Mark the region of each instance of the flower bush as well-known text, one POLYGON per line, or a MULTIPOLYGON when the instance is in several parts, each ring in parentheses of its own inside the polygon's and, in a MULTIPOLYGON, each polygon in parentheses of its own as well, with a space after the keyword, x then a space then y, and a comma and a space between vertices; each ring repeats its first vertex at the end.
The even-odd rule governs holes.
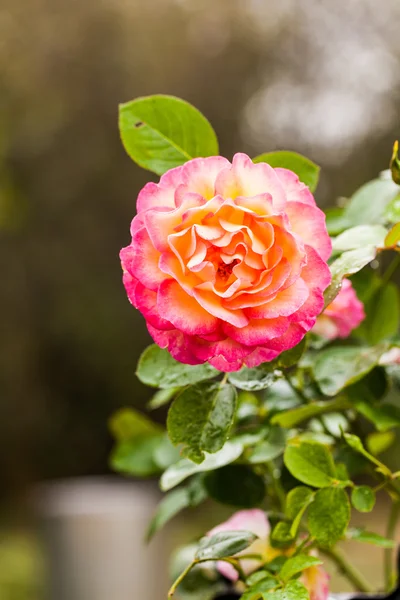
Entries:
POLYGON ((121 252, 124 285, 130 301, 144 316, 154 343, 141 356, 137 370, 138 379, 157 390, 147 406, 152 411, 170 403, 166 428, 131 408, 123 408, 111 418, 110 427, 116 441, 110 461, 115 470, 129 476, 160 477, 160 487, 166 494, 149 526, 149 538, 178 513, 211 500, 230 507, 233 514, 224 524, 217 524, 199 540, 178 552, 172 562, 175 579, 169 593, 185 600, 227 598, 247 600, 326 600, 330 583, 325 568, 326 558, 337 566, 359 592, 371 591, 371 585, 336 544, 348 540, 379 546, 385 553, 385 585, 388 591, 396 584, 393 568, 394 533, 400 510, 400 472, 393 472, 382 460, 382 454, 394 443, 400 422, 398 395, 400 378, 399 297, 392 277, 400 261, 400 163, 395 145, 389 170, 354 193, 344 206, 321 212, 312 196, 318 182, 319 166, 299 154, 280 150, 253 158, 237 153, 231 162, 220 156, 215 132, 203 115, 186 102, 169 96, 139 98, 120 107, 120 133, 127 152, 136 163, 162 177, 146 185, 137 197, 137 212, 131 224, 131 242, 121 252), (367 529, 350 527, 351 509, 365 514, 373 510, 377 492, 388 495, 392 503, 385 537, 367 529))

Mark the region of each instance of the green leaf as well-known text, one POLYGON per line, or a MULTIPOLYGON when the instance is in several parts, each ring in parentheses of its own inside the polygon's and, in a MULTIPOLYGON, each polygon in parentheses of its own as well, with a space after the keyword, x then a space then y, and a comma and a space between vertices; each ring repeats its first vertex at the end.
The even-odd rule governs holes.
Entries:
POLYGON ((198 110, 188 103, 176 97, 163 95, 142 97, 120 105, 119 110, 119 126, 122 142, 128 154, 138 165, 155 173, 161 175, 170 169, 183 164, 193 158, 219 155, 218 142, 215 133, 209 122, 198 110))
POLYGON ((286 521, 279 521, 274 528, 271 535, 271 539, 275 547, 284 547, 290 545, 292 545, 294 541, 294 537, 291 532, 291 524, 286 521))
POLYGON ((288 368, 294 365, 297 365, 306 349, 307 343, 307 339, 308 338, 304 337, 301 342, 289 350, 283 352, 278 356, 276 360, 277 364, 280 368, 288 368))
POLYGON ((282 454, 285 448, 286 442, 286 434, 285 430, 279 427, 272 426, 269 431, 266 439, 257 445, 248 459, 250 463, 255 464, 265 463, 276 458, 282 454))
POLYGON ((331 401, 317 402, 313 402, 307 405, 302 405, 293 409, 279 413, 273 416, 271 420, 271 424, 277 424, 288 429, 292 428, 302 422, 323 414, 334 411, 348 409, 348 401, 342 397, 331 401))
POLYGON ((375 179, 365 184, 355 192, 345 208, 344 216, 352 225, 367 224, 376 224, 383 221, 385 209, 388 204, 399 193, 399 188, 394 182, 389 180, 375 179))
POLYGON ((319 490, 315 495, 315 499, 311 504, 308 510, 308 525, 310 534, 314 537, 319 545, 327 547, 333 545, 343 537, 350 519, 350 504, 346 492, 341 488, 332 487, 319 490))
POLYGON ((343 437, 350 448, 359 453, 364 454, 365 450, 362 442, 360 438, 357 436, 353 434, 345 433, 343 437))
POLYGON ((390 168, 393 181, 397 184, 400 184, 400 162, 398 154, 399 141, 398 143, 397 139, 394 143, 393 147, 393 151, 390 163, 390 168))
POLYGON ((358 249, 367 246, 383 247, 387 233, 386 228, 381 225, 359 225, 346 230, 333 240, 332 248, 334 252, 340 252, 358 249))
POLYGON ((386 451, 394 442, 396 437, 394 431, 387 431, 385 432, 373 432, 368 435, 366 439, 366 445, 368 450, 372 455, 377 456, 382 453, 386 451))
POLYGON ((354 507, 360 512, 371 512, 375 505, 376 500, 375 493, 369 486, 358 486, 352 489, 351 496, 351 500, 354 507))
POLYGON ((322 392, 329 396, 333 396, 339 393, 345 387, 359 380, 375 367, 378 363, 381 356, 387 349, 387 344, 380 344, 373 347, 347 346, 336 346, 323 350, 318 354, 314 364, 314 376, 322 392))
POLYGON ((358 411, 359 412, 374 424, 378 431, 384 432, 391 428, 400 426, 400 409, 398 406, 390 404, 384 404, 377 406, 372 405, 367 402, 361 400, 354 403, 358 411))
POLYGON ((387 205, 384 212, 384 220, 390 223, 397 224, 400 220, 400 194, 397 194, 387 205))
POLYGON ((165 389, 185 386, 215 377, 220 373, 217 370, 207 364, 193 366, 184 364, 177 361, 171 356, 167 350, 159 348, 155 343, 146 348, 139 360, 137 368, 137 375, 141 382, 152 387, 159 387, 165 389))
POLYGON ((211 472, 207 474, 204 480, 204 484, 210 497, 218 502, 232 506, 244 508, 252 508, 261 504, 265 495, 265 484, 263 478, 257 474, 247 465, 229 465, 211 472))
POLYGON ((228 378, 229 382, 239 389, 247 391, 258 391, 266 389, 272 385, 276 381, 277 377, 275 374, 276 365, 274 361, 271 363, 265 363, 259 367, 251 368, 244 367, 238 371, 229 373, 228 378))
POLYGON ((249 547, 258 537, 253 533, 248 531, 224 531, 201 539, 194 559, 200 560, 211 559, 215 560, 234 555, 249 547))
POLYGON ((372 297, 367 306, 367 318, 365 324, 365 335, 368 342, 373 345, 378 343, 385 339, 389 338, 397 333, 399 328, 399 300, 397 286, 393 283, 389 281, 386 285, 382 285, 375 293, 372 297))
POLYGON ((347 530, 346 534, 346 538, 357 541, 368 543, 384 548, 391 548, 395 547, 396 543, 392 540, 385 538, 378 534, 366 531, 361 528, 352 528, 347 530))
POLYGON ((160 426, 153 422, 146 416, 131 408, 122 408, 113 414, 109 421, 109 427, 112 434, 116 439, 118 441, 124 441, 133 439, 139 436, 142 436, 158 434, 162 432, 162 428, 160 426))
POLYGON ((177 394, 181 388, 179 387, 174 387, 176 388, 161 389, 157 391, 147 404, 147 408, 150 410, 155 410, 169 403, 177 394))
POLYGON ((174 401, 169 410, 167 421, 167 428, 172 444, 184 444, 184 451, 187 457, 196 462, 202 462, 204 458, 204 451, 214 453, 221 449, 226 441, 234 419, 237 401, 237 395, 235 390, 231 385, 209 382, 203 382, 182 391, 174 401))
POLYGON ((188 492, 186 488, 180 488, 171 492, 164 497, 160 503, 154 516, 150 523, 146 536, 147 540, 150 540, 158 530, 159 530, 170 520, 182 510, 190 505, 190 501, 188 492))
POLYGON ((182 510, 189 507, 197 506, 206 499, 207 495, 205 489, 197 482, 193 482, 191 486, 177 489, 164 496, 157 508, 156 512, 149 525, 146 536, 148 542, 162 527, 182 510))
POLYGON ((253 573, 252 573, 247 577, 245 582, 247 586, 252 586, 264 579, 271 578, 271 574, 264 570, 260 570, 253 573))
POLYGON ((376 257, 377 249, 374 245, 370 245, 358 249, 346 251, 329 266, 332 274, 332 282, 326 290, 324 294, 325 302, 325 307, 331 303, 340 291, 342 283, 342 279, 346 276, 353 275, 362 269, 376 257))
MULTIPOLYGON (((240 598, 240 600, 256 600, 260 598, 264 598, 269 597, 269 594, 264 594, 276 587, 277 583, 275 578, 267 575, 254 584, 247 590, 243 594, 240 598)), ((255 575, 260 572, 258 572, 253 575, 255 575)))
POLYGON ((335 480, 336 476, 334 464, 332 456, 328 449, 322 444, 310 442, 304 442, 300 443, 296 438, 289 442, 284 454, 284 462, 287 468, 292 475, 301 482, 314 487, 323 487, 331 485, 335 480))
POLYGON ((173 488, 188 477, 194 474, 213 470, 234 462, 242 454, 243 448, 241 443, 228 441, 220 451, 214 454, 206 455, 205 459, 201 464, 197 464, 187 459, 182 459, 167 469, 163 474, 160 481, 160 486, 163 491, 167 491, 173 488))
POLYGON ((367 403, 374 404, 385 397, 389 389, 389 384, 387 375, 385 370, 382 366, 377 366, 370 371, 367 375, 357 382, 346 388, 346 396, 353 402, 357 402, 361 399, 365 400, 367 403))
POLYGON ((305 586, 298 580, 294 580, 289 582, 285 588, 274 591, 268 593, 263 596, 264 600, 309 600, 309 594, 305 586))
POLYGON ((286 513, 289 519, 293 520, 303 508, 304 506, 308 506, 313 496, 314 492, 310 488, 303 486, 299 486, 294 488, 288 493, 286 501, 286 513))
POLYGON ((280 579, 287 583, 292 578, 306 569, 317 566, 322 564, 321 560, 313 556, 301 554, 290 558, 284 564, 280 573, 280 579))
POLYGON ((319 177, 320 167, 307 158, 295 152, 287 151, 277 151, 273 152, 265 153, 254 158, 253 162, 257 163, 264 162, 275 168, 279 167, 288 169, 294 172, 304 184, 308 186, 311 192, 314 192, 317 186, 319 177))
POLYGON ((163 436, 161 435, 154 435, 152 436, 141 436, 133 440, 125 441, 120 442, 112 451, 110 459, 110 464, 115 471, 125 474, 140 477, 145 477, 158 474, 160 470, 154 459, 154 453, 160 442, 163 436))
POLYGON ((165 470, 170 466, 176 463, 181 457, 179 449, 174 446, 171 442, 166 431, 160 439, 159 444, 155 448, 153 454, 153 459, 156 464, 161 470, 165 470))
POLYGON ((281 570, 283 566, 287 559, 287 557, 283 555, 279 555, 266 563, 265 568, 273 575, 277 575, 281 570))
POLYGON ((334 207, 330 207, 324 210, 326 217, 326 225, 329 236, 336 236, 349 227, 351 227, 351 223, 349 224, 348 220, 344 216, 344 208, 335 206, 334 207))
POLYGON ((397 222, 390 230, 387 234, 384 241, 385 243, 385 247, 396 247, 400 241, 400 222, 397 222))

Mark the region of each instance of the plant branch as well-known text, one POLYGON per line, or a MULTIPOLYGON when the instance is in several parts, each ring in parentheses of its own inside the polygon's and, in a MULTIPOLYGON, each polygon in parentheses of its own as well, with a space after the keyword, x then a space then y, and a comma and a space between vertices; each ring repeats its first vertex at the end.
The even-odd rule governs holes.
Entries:
POLYGON ((194 560, 186 567, 174 582, 171 587, 168 593, 168 598, 172 598, 177 588, 193 567, 197 564, 197 560, 194 560))
POLYGON ((266 464, 269 473, 271 477, 274 490, 280 506, 281 511, 285 514, 286 499, 286 495, 283 487, 281 483, 279 478, 276 474, 276 468, 273 461, 268 461, 266 464))
POLYGON ((386 285, 391 278, 395 272, 398 266, 400 266, 400 254, 397 254, 393 259, 384 273, 382 277, 381 286, 382 286, 386 285))
POLYGON ((334 562, 340 571, 344 574, 354 587, 356 591, 368 593, 373 591, 373 589, 369 583, 365 580, 363 576, 348 560, 339 548, 333 548, 331 549, 321 549, 322 552, 334 562))
MULTIPOLYGON (((393 584, 393 548, 386 548, 384 552, 384 562, 385 584, 385 589, 390 592, 393 584)), ((397 523, 400 515, 400 502, 398 500, 392 504, 387 524, 386 533, 386 538, 390 539, 394 539, 396 530, 397 523)))

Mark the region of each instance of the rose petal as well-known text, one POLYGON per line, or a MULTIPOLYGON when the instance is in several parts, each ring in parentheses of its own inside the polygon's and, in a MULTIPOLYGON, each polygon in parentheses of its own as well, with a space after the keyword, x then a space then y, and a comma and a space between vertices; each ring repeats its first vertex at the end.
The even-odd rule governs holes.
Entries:
POLYGON ((323 260, 327 260, 331 254, 332 250, 332 243, 326 229, 325 219, 325 214, 318 207, 304 204, 297 202, 287 202, 286 211, 290 221, 290 225, 293 231, 298 234, 304 243, 312 247, 316 250, 323 260))
POLYGON ((176 281, 171 279, 163 282, 158 289, 157 306, 159 312, 166 320, 171 322, 175 327, 184 333, 190 335, 203 334, 203 335, 211 333, 218 327, 218 319, 202 308, 197 301, 186 293, 176 281))

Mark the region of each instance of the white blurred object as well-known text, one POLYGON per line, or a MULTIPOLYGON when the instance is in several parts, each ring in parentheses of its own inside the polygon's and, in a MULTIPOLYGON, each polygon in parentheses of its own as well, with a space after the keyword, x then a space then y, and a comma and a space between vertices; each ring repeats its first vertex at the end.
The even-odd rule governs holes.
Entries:
POLYGON ((115 479, 91 478, 61 482, 44 485, 39 489, 35 501, 42 525, 44 545, 48 563, 48 589, 46 600, 158 600, 164 599, 168 588, 167 563, 161 536, 147 546, 144 539, 147 526, 154 512, 159 496, 154 485, 140 482, 125 482, 115 479))

